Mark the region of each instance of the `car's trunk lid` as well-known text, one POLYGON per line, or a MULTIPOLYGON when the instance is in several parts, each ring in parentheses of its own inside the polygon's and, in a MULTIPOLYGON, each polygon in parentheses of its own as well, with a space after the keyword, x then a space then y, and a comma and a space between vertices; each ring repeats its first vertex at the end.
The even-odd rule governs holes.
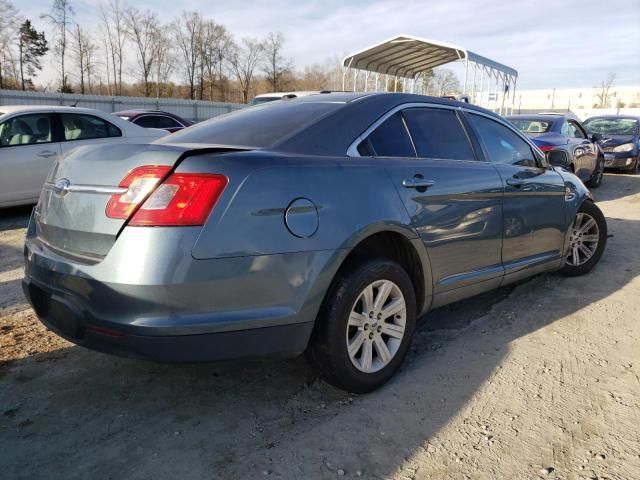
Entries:
POLYGON ((209 151, 216 150, 211 148, 195 149, 184 146, 147 144, 143 145, 124 144, 124 145, 101 145, 82 147, 76 149, 56 163, 49 174, 35 212, 35 224, 38 237, 46 244, 62 253, 90 261, 98 261, 106 255, 116 240, 117 236, 128 220, 108 218, 105 210, 111 196, 117 192, 119 184, 133 168, 145 165, 161 165, 174 166, 185 156, 198 150, 209 151))

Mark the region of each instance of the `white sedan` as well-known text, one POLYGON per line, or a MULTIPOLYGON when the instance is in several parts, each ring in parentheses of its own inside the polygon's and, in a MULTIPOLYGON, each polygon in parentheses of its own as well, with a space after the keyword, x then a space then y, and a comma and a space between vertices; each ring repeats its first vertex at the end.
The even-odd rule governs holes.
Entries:
POLYGON ((98 110, 72 107, 27 105, 17 106, 0 106, 0 208, 36 203, 46 177, 55 160, 68 151, 78 146, 97 143, 148 143, 167 134, 164 130, 146 129, 113 115, 98 110))

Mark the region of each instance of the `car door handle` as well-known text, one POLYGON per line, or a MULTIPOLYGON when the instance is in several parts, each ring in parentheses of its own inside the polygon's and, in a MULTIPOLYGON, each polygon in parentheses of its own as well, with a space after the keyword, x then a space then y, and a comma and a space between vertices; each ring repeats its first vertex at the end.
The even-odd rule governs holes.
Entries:
POLYGON ((57 153, 54 151, 43 151, 37 154, 37 155, 41 157, 48 158, 56 155, 57 153))
POLYGON ((523 179, 517 178, 508 178, 506 181, 507 184, 511 186, 519 187, 525 184, 526 183, 523 179))
POLYGON ((405 188, 415 188, 417 189, 422 188, 426 189, 434 185, 436 181, 420 178, 415 177, 411 179, 404 179, 402 182, 402 186, 405 188))

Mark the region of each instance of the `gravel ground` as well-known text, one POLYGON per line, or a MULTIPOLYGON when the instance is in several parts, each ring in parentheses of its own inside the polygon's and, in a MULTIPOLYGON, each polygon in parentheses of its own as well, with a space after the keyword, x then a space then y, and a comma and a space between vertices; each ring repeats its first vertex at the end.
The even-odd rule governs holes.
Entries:
POLYGON ((412 352, 398 375, 385 388, 365 396, 351 396, 317 380, 303 359, 187 365, 164 365, 112 357, 78 348, 56 337, 39 324, 21 296, 22 244, 29 209, 0 212, 0 461, 2 478, 115 478, 142 479, 263 478, 522 479, 640 479, 640 317, 636 302, 640 292, 640 176, 608 175, 595 195, 608 218, 611 237, 603 259, 590 275, 570 279, 552 273, 430 313, 420 325, 412 352))

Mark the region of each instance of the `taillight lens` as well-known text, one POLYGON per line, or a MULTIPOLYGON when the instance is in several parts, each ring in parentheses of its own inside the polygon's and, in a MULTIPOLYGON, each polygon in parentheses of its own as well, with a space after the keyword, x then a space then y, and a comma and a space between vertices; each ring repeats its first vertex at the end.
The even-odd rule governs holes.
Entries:
POLYGON ((153 190, 160 181, 168 174, 172 167, 170 166, 160 166, 149 165, 136 168, 130 171, 126 177, 120 183, 118 187, 127 188, 126 193, 113 195, 108 202, 106 209, 106 213, 107 217, 117 219, 128 219, 135 210, 140 204, 153 190))
POLYGON ((539 146, 539 148, 542 152, 546 153, 552 150, 556 147, 552 145, 541 145, 543 146, 539 146))
POLYGON ((211 174, 174 173, 158 186, 135 213, 129 223, 130 226, 185 226, 202 225, 205 221, 229 181, 224 175, 211 174))

